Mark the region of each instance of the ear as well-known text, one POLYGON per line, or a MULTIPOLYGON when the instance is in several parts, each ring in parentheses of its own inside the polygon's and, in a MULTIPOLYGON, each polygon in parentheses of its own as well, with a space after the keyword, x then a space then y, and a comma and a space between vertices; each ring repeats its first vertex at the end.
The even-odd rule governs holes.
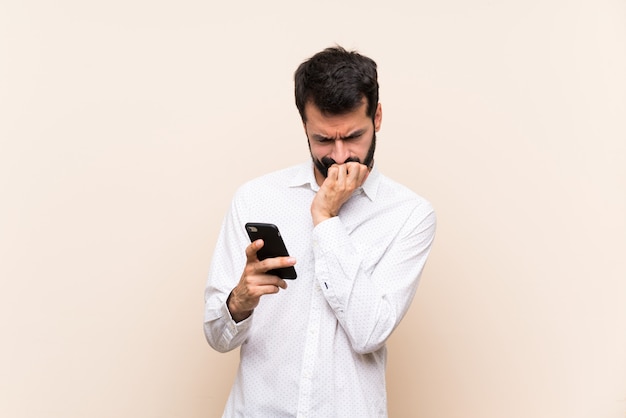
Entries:
POLYGON ((382 121, 382 108, 381 103, 378 103, 374 118, 374 124, 375 130, 377 133, 380 129, 382 121))

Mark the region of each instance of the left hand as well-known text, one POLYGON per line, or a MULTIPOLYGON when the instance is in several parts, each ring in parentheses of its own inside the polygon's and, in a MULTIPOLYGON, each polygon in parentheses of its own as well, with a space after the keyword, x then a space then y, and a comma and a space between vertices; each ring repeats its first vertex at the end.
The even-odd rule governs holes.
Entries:
POLYGON ((328 175, 322 184, 313 201, 311 207, 311 212, 314 226, 325 220, 338 215, 340 209, 351 196, 354 191, 363 184, 369 175, 369 168, 363 164, 356 162, 349 162, 341 165, 334 164, 328 170, 328 175))

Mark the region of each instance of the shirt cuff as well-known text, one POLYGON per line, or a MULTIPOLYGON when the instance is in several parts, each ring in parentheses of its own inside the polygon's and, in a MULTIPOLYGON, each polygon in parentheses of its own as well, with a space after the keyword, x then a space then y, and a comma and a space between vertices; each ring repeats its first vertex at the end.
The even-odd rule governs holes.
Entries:
POLYGON ((232 317, 227 305, 227 300, 222 305, 222 314, 226 321, 226 330, 225 330, 228 335, 227 337, 229 340, 234 338, 236 335, 249 329, 251 325, 254 311, 250 316, 239 322, 236 322, 232 317))

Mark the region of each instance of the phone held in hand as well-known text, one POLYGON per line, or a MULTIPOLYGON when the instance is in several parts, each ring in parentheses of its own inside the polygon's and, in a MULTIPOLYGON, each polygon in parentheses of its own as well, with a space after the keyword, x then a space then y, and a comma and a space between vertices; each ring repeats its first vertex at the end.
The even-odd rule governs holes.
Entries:
MULTIPOLYGON (((260 239, 264 240, 264 245, 257 253, 259 260, 263 260, 269 258, 289 256, 287 249, 277 226, 273 224, 252 222, 246 223, 245 228, 251 242, 260 239)), ((296 279, 297 275, 294 266, 270 270, 266 273, 281 277, 283 279, 296 279)))

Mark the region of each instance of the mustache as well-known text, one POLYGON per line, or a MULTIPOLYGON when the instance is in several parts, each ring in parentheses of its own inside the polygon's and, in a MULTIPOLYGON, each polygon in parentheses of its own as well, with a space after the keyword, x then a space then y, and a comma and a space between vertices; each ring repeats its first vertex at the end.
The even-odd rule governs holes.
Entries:
MULTIPOLYGON (((328 177, 328 169, 334 164, 338 164, 335 160, 329 157, 324 157, 321 159, 313 159, 314 164, 323 176, 324 177, 328 177)), ((357 157, 350 157, 341 164, 352 162, 356 162, 361 164, 365 164, 357 157)), ((372 168, 371 167, 373 163, 373 158, 369 160, 368 168, 372 168)))
MULTIPOLYGON (((338 163, 333 159, 329 157, 322 157, 321 162, 327 170, 334 164, 338 163)), ((360 159, 357 157, 349 157, 349 158, 345 160, 343 164, 351 162, 354 162, 361 163, 360 159)))

